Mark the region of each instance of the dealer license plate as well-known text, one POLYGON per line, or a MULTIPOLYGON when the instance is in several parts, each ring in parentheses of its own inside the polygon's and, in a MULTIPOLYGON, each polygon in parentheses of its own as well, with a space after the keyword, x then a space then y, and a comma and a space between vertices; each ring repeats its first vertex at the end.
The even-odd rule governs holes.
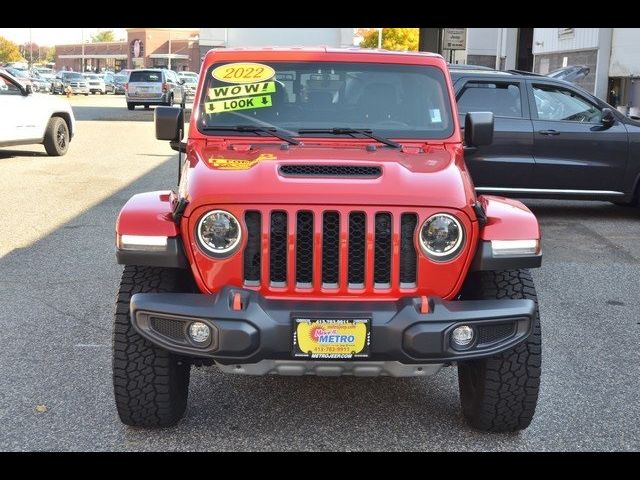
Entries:
POLYGON ((344 359, 365 358, 369 357, 370 333, 370 318, 342 319, 336 319, 312 317, 305 318, 294 318, 293 347, 293 356, 297 358, 318 359, 344 359))

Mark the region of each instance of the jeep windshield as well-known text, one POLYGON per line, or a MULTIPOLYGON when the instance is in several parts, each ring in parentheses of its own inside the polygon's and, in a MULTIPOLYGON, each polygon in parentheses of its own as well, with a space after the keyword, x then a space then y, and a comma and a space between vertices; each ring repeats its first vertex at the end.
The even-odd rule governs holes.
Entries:
MULTIPOLYGON (((215 64, 206 72, 205 83, 199 102, 199 116, 197 124, 200 131, 209 135, 223 135, 223 130, 215 127, 232 127, 240 125, 256 125, 273 128, 284 134, 308 137, 326 137, 338 133, 363 138, 355 130, 366 131, 380 137, 407 139, 441 139, 449 137, 453 132, 453 121, 445 77, 441 70, 433 66, 380 63, 308 62, 226 63, 215 64), (261 69, 271 72, 264 76, 261 69)), ((238 135, 257 135, 247 129, 238 135)))

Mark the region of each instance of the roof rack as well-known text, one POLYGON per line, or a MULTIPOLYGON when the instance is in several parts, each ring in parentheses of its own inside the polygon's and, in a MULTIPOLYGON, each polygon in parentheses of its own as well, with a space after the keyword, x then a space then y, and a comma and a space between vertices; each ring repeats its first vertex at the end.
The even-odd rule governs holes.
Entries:
POLYGON ((542 74, 528 71, 515 69, 508 69, 507 72, 515 74, 529 75, 536 76, 547 76, 542 74))
POLYGON ((448 67, 453 69, 470 70, 496 71, 493 68, 479 65, 461 64, 456 64, 448 63, 448 67))

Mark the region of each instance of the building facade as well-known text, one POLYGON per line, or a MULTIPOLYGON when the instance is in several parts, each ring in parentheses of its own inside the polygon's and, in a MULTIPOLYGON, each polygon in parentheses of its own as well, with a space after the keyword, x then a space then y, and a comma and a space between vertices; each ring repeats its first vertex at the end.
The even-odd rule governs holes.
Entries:
POLYGON ((640 47, 640 29, 634 28, 614 28, 612 33, 610 62, 608 70, 609 79, 608 92, 609 102, 625 113, 636 116, 640 116, 640 47))
POLYGON ((123 42, 105 42, 65 45, 56 45, 56 70, 93 71, 99 71, 109 69, 117 72, 123 69, 150 68, 170 68, 177 71, 182 70, 199 71, 200 65, 199 33, 198 29, 167 29, 145 28, 129 28, 127 32, 127 40, 123 42))
POLYGON ((200 54, 202 59, 210 49, 215 48, 257 46, 313 46, 324 45, 332 47, 348 47, 353 46, 355 28, 200 28, 200 54))
POLYGON ((528 71, 532 71, 533 63, 532 45, 534 28, 468 28, 466 49, 457 53, 455 57, 457 63, 464 63, 472 65, 477 65, 504 70, 514 69, 528 71))
POLYGON ((613 29, 609 28, 535 28, 534 33, 533 49, 534 59, 534 73, 546 74, 563 67, 583 65, 589 67, 590 73, 576 83, 600 98, 607 100, 608 78, 608 70, 610 58, 612 33, 613 29))

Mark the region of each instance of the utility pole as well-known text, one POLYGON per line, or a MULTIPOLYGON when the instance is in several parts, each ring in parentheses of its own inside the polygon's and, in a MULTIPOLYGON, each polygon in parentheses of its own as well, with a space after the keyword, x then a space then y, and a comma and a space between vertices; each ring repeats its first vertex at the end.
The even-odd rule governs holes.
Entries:
POLYGON ((378 49, 381 49, 382 47, 382 38, 383 28, 378 28, 378 49))
POLYGON ((171 29, 169 29, 169 41, 168 45, 169 49, 168 62, 168 67, 170 71, 171 69, 171 29))
POLYGON ((29 35, 30 41, 29 39, 30 47, 30 63, 29 68, 31 68, 33 64, 33 53, 32 34, 32 30, 33 29, 29 28, 29 35))
POLYGON ((84 68, 85 70, 84 63, 85 52, 84 37, 84 29, 81 29, 82 41, 82 47, 81 70, 80 68, 81 73, 84 73, 84 68))
POLYGON ((495 67, 496 71, 501 69, 501 57, 503 41, 503 28, 499 28, 498 31, 498 35, 496 51, 496 56, 495 67))

